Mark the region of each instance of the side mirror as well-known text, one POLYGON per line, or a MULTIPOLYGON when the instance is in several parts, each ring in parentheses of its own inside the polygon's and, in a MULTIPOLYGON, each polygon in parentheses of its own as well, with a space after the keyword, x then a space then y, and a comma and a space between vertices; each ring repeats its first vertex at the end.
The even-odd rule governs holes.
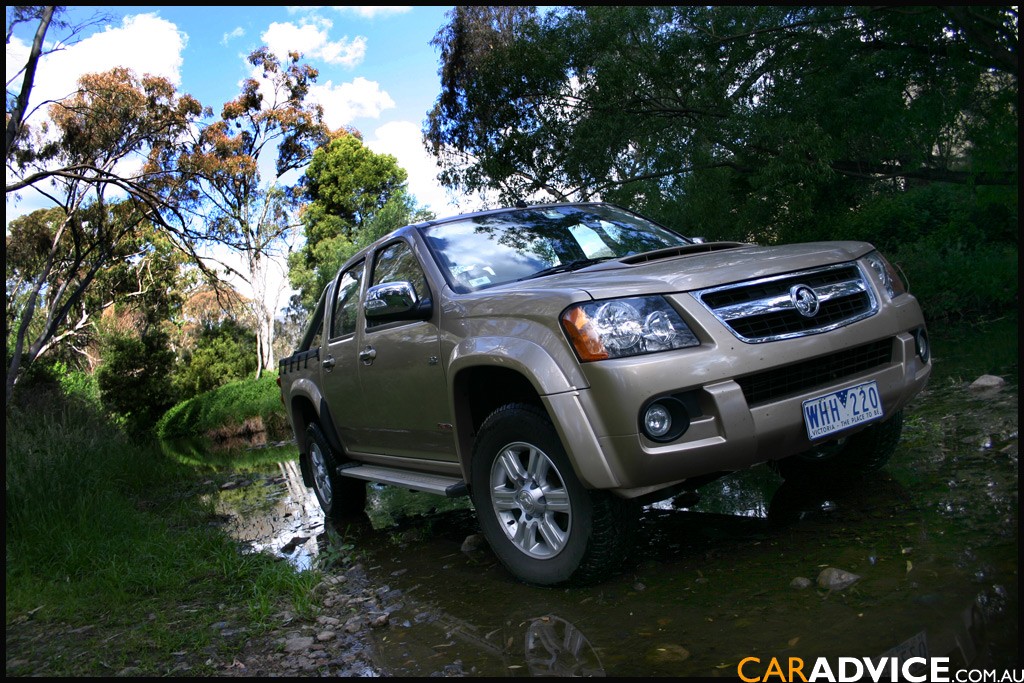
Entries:
POLYGON ((363 305, 365 317, 369 320, 383 322, 391 320, 409 320, 423 318, 430 314, 429 300, 421 301, 417 295, 414 288, 409 282, 401 281, 372 286, 368 291, 363 305))

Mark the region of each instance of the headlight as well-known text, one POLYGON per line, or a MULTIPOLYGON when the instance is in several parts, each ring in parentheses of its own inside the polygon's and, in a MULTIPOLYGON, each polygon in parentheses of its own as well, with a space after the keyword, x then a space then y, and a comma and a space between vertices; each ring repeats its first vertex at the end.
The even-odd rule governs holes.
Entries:
POLYGON ((893 266, 878 251, 872 251, 864 257, 871 267, 879 282, 888 294, 890 298, 894 298, 900 294, 904 294, 907 290, 901 278, 893 266))
POLYGON ((631 356, 699 345, 699 341, 687 325, 662 296, 651 296, 598 301, 571 306, 561 316, 563 327, 581 360, 590 361, 631 356))

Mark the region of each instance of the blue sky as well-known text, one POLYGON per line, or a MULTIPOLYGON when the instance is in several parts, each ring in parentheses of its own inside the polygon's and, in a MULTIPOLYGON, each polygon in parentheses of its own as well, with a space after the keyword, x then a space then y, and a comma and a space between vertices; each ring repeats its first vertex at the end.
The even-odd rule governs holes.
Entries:
MULTIPOLYGON (((236 7, 129 6, 121 7, 71 7, 67 18, 73 24, 82 24, 102 12, 107 19, 78 37, 77 42, 43 61, 36 79, 35 103, 68 92, 80 74, 122 65, 168 77, 182 92, 189 93, 218 113, 223 104, 237 95, 240 83, 251 71, 245 57, 255 48, 265 44, 278 54, 297 49, 319 72, 315 96, 323 105, 330 126, 351 126, 362 132, 365 144, 376 152, 392 154, 409 174, 410 190, 420 203, 440 215, 477 208, 464 202, 453 202, 436 183, 436 167, 420 143, 422 125, 439 92, 439 55, 429 41, 446 22, 450 6, 236 7)), ((24 63, 18 50, 26 51, 35 27, 25 27, 7 50, 7 75, 24 63)), ((15 207, 8 200, 7 219, 38 207, 27 193, 15 207)))

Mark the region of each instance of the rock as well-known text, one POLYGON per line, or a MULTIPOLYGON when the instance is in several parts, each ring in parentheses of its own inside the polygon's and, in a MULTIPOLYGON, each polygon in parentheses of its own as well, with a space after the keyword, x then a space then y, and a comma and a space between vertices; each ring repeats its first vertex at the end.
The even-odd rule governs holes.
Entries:
POLYGON ((473 534, 466 537, 461 547, 462 552, 472 552, 480 549, 484 546, 486 542, 482 534, 473 534))
POLYGON ((295 536, 286 544, 282 547, 280 552, 284 554, 289 554, 295 550, 299 546, 305 543, 310 538, 306 536, 295 536))
POLYGON ((464 677, 465 673, 463 669, 463 664, 461 660, 455 660, 455 661, 444 666, 441 672, 441 677, 464 677))
POLYGON ((304 652, 310 648, 314 644, 314 640, 312 637, 302 636, 293 636, 288 638, 287 638, 284 644, 284 649, 289 652, 304 652))
POLYGON ((332 640, 336 637, 336 633, 330 630, 326 630, 317 634, 316 639, 319 642, 326 642, 332 640))
POLYGON ((841 569, 830 567, 823 570, 819 575, 817 579, 817 583, 820 588, 831 591, 840 591, 845 589, 857 582, 861 577, 841 569))
POLYGON ((985 374, 981 376, 968 386, 971 391, 982 391, 999 389, 1006 385, 1006 381, 1002 378, 997 376, 985 374))
POLYGON ((690 657, 690 652, 685 648, 679 645, 673 644, 662 644, 655 648, 646 655, 649 661, 664 663, 684 661, 690 657))
POLYGON ((813 585, 811 580, 805 577, 796 577, 791 581, 790 586, 794 588, 802 590, 807 588, 813 585))

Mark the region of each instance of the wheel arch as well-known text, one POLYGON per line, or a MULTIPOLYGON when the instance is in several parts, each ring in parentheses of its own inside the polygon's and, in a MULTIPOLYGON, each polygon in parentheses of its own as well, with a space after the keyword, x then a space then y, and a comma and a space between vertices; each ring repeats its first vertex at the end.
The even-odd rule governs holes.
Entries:
POLYGON ((543 347, 528 340, 501 338, 476 338, 457 347, 450 365, 452 413, 458 458, 466 481, 472 481, 472 455, 478 432, 485 419, 495 410, 509 403, 521 403, 536 406, 548 416, 562 441, 576 475, 588 487, 613 488, 621 484, 610 467, 582 406, 577 397, 588 386, 578 367, 563 368, 543 347))
POLYGON ((544 411, 544 406, 537 388, 524 373, 517 369, 484 362, 480 364, 463 367, 453 376, 452 385, 453 415, 459 460, 468 482, 471 478, 472 455, 476 437, 483 423, 492 412, 509 403, 521 403, 533 405, 544 411))
MULTIPOLYGON (((306 454, 308 453, 308 441, 306 431, 308 425, 315 422, 319 424, 323 433, 329 444, 336 453, 344 453, 344 449, 338 436, 331 413, 326 401, 313 384, 309 382, 312 392, 300 391, 293 395, 290 404, 291 418, 294 426, 293 430, 300 456, 299 460, 301 472, 305 486, 310 486, 312 481, 306 454)), ((297 390, 309 387, 296 387, 297 390)))

